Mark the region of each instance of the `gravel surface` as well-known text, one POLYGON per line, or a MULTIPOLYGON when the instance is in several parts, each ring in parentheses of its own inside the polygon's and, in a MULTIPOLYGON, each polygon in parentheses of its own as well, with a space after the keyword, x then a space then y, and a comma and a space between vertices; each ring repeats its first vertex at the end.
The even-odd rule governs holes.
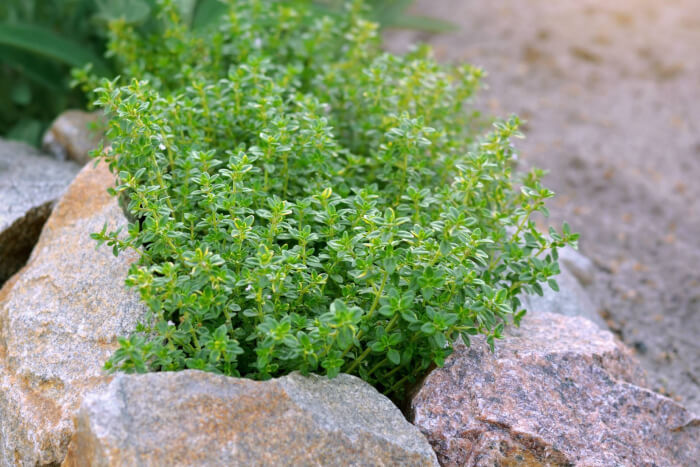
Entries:
POLYGON ((545 183, 559 194, 550 205, 552 225, 567 220, 581 235, 581 251, 595 262, 598 272, 589 290, 601 316, 637 354, 648 373, 652 389, 677 399, 700 414, 700 182, 700 2, 696 0, 563 0, 556 2, 541 0, 418 0, 413 9, 417 13, 442 18, 460 26, 456 33, 432 35, 413 31, 392 31, 387 34, 388 47, 394 51, 404 51, 414 42, 430 42, 441 60, 469 62, 486 68, 488 89, 482 92, 477 105, 488 114, 505 116, 514 112, 525 118, 527 139, 518 143, 524 166, 536 165, 550 171, 545 183))

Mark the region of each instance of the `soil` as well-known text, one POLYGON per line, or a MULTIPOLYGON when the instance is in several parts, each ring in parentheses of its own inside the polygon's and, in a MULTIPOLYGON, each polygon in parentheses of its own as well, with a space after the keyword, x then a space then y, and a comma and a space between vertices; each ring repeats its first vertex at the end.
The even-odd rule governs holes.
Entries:
POLYGON ((545 184, 559 194, 550 204, 552 225, 567 221, 581 234, 580 250, 597 265, 596 277, 589 290, 602 316, 627 345, 635 351, 648 373, 650 388, 676 399, 700 414, 700 5, 697 0, 497 0, 489 2, 474 0, 417 0, 412 12, 450 21, 460 29, 455 33, 431 35, 414 31, 388 31, 387 47, 399 53, 418 41, 432 44, 439 59, 450 62, 469 62, 486 68, 488 87, 475 104, 487 114, 506 116, 513 112, 526 119, 526 140, 517 143, 522 164, 549 169, 545 184))

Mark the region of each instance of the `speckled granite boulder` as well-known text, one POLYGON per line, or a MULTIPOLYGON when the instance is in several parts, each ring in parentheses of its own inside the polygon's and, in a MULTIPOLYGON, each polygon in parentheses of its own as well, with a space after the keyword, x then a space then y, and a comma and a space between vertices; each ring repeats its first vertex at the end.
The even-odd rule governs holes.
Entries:
POLYGON ((645 389, 642 371, 626 349, 609 332, 600 330, 588 320, 546 313, 527 315, 519 329, 512 328, 505 339, 497 344, 495 353, 490 352, 482 339, 474 339, 470 348, 460 345, 443 367, 430 373, 410 403, 411 418, 430 441, 442 465, 463 466, 521 465, 526 466, 696 466, 700 455, 700 420, 672 400, 645 389))
POLYGON ((20 143, 7 141, 0 139, 0 286, 25 263, 57 198, 61 195, 79 170, 79 166, 69 162, 61 162, 40 153, 30 146, 20 143))
POLYGON ((94 126, 104 125, 102 114, 98 112, 87 112, 80 110, 69 110, 64 112, 56 118, 44 135, 42 143, 43 149, 51 153, 60 160, 71 160, 83 165, 91 160, 89 152, 97 148, 103 136, 103 132, 94 126))
POLYGON ((87 396, 76 417, 77 430, 70 447, 64 466, 121 466, 125 465, 178 466, 234 465, 247 466, 315 465, 330 466, 372 465, 381 466, 437 466, 437 460, 428 442, 388 399, 356 377, 343 374, 332 380, 318 376, 304 377, 298 374, 261 382, 189 370, 175 373, 157 373, 142 375, 118 375, 104 391, 87 396))
POLYGON ((109 248, 95 248, 96 244, 88 235, 100 230, 105 222, 115 226, 126 222, 117 203, 105 191, 114 181, 105 167, 94 168, 89 164, 78 175, 59 202, 48 220, 26 266, 4 285, 0 293, 0 465, 24 465, 59 463, 64 458, 73 429, 72 418, 86 392, 108 383, 101 367, 116 347, 116 337, 132 330, 144 311, 136 294, 125 291, 124 280, 131 262, 135 261, 135 254, 115 258, 109 248))

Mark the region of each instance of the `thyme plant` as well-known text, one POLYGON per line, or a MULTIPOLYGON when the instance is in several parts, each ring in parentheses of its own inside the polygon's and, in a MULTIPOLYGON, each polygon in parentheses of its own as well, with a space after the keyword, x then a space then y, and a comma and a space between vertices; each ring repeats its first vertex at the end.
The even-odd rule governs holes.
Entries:
POLYGON ((545 200, 554 194, 540 184, 541 171, 514 174, 512 138, 520 136, 517 117, 496 123, 490 134, 478 135, 466 104, 477 88, 482 71, 469 66, 438 65, 425 47, 401 57, 381 51, 376 25, 363 19, 361 2, 354 2, 342 18, 317 18, 306 1, 235 0, 222 23, 205 34, 192 32, 182 23, 170 1, 159 2, 160 16, 167 26, 165 37, 144 37, 125 24, 114 23, 110 49, 126 71, 124 82, 104 81, 96 93, 96 103, 111 116, 111 150, 101 154, 118 178, 112 193, 120 197, 131 220, 125 233, 102 231, 93 237, 112 246, 115 254, 128 248, 139 251, 140 261, 132 266, 126 284, 138 290, 150 313, 132 336, 123 338, 106 368, 134 372, 192 368, 262 380, 296 370, 336 376, 341 371, 359 376, 395 398, 433 364, 442 365, 456 340, 483 334, 492 347, 508 322, 518 323, 524 314, 518 296, 521 292, 541 294, 546 284, 556 289, 557 249, 577 241, 565 224, 562 232, 540 233, 530 216, 546 211, 545 200))

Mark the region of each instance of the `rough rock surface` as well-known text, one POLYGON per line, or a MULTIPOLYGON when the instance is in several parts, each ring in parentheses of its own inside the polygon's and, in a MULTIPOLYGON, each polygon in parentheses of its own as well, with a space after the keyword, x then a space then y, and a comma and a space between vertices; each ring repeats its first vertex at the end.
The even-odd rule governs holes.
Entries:
POLYGON ((543 287, 544 291, 543 296, 533 295, 524 295, 520 297, 524 307, 531 313, 555 313, 572 317, 580 316, 596 323, 601 329, 608 330, 607 324, 598 313, 588 294, 579 281, 570 270, 563 258, 560 258, 561 273, 556 278, 560 291, 556 292, 547 286, 543 287))
POLYGON ((79 170, 78 166, 72 163, 57 161, 40 153, 30 146, 20 143, 7 141, 0 139, 0 286, 25 263, 56 200, 60 196, 79 170))
POLYGON ((87 112, 80 110, 68 110, 59 115, 44 135, 42 143, 43 148, 61 160, 73 160, 83 165, 91 160, 89 152, 97 148, 104 132, 91 128, 101 122, 101 112, 87 112))
POLYGON ((60 462, 64 458, 73 429, 72 418, 79 405, 84 393, 108 382, 102 370, 103 363, 116 348, 116 337, 132 330, 143 311, 137 296, 126 291, 123 284, 130 263, 134 261, 136 254, 114 257, 108 247, 95 248, 96 243, 88 234, 100 230, 105 222, 113 226, 126 222, 117 202, 104 191, 114 180, 105 167, 94 168, 89 164, 77 176, 50 216, 26 266, 3 286, 0 292, 0 465, 30 465, 60 462))
POLYGON ((410 402, 411 419, 429 439, 443 465, 490 466, 496 465, 675 466, 694 466, 700 458, 700 420, 672 400, 643 388, 644 377, 638 364, 610 332, 600 330, 588 320, 547 313, 527 315, 519 329, 512 328, 491 354, 482 339, 474 339, 470 348, 460 345, 447 360, 445 366, 430 373, 410 402))
POLYGON ((304 377, 297 374, 263 382, 228 377, 192 370, 182 372, 116 376, 107 389, 87 396, 76 417, 77 431, 72 440, 64 466, 181 465, 347 465, 408 466, 437 465, 435 454, 421 433, 405 419, 399 410, 385 397, 356 377, 343 374, 332 380, 317 376, 304 377))

